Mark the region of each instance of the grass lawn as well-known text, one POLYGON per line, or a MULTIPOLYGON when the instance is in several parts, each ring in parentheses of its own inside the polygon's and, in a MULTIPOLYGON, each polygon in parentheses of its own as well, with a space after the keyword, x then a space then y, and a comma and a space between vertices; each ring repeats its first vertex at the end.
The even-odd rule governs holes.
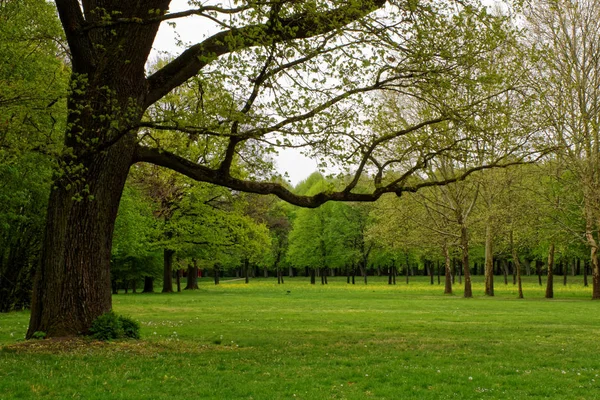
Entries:
POLYGON ((277 285, 275 278, 252 280, 248 286, 241 281, 223 281, 218 287, 203 279, 199 291, 170 294, 122 294, 112 297, 115 311, 141 321, 143 340, 106 343, 84 342, 22 342, 28 321, 28 312, 0 314, 0 399, 24 398, 79 399, 491 399, 600 399, 600 303, 591 301, 591 288, 583 288, 580 279, 564 287, 560 277, 556 277, 555 300, 543 300, 544 291, 533 277, 524 284, 525 300, 516 300, 516 289, 496 278, 496 297, 484 298, 481 277, 474 277, 474 299, 463 299, 460 285, 456 284, 454 296, 443 296, 443 286, 430 286, 427 278, 413 278, 408 286, 400 277, 397 286, 388 286, 385 278, 370 277, 369 284, 347 285, 342 278, 330 279, 329 286, 310 285, 307 278, 286 279, 285 285, 277 285))

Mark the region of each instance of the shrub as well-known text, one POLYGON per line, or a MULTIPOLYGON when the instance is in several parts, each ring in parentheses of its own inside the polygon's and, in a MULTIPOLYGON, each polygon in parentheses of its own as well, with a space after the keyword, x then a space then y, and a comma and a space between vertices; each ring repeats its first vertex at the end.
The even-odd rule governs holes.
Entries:
POLYGON ((122 316, 118 316, 121 323, 124 337, 135 339, 140 339, 140 324, 132 319, 128 317, 122 316))
POLYGON ((92 337, 96 339, 105 341, 122 337, 124 337, 124 333, 122 324, 120 318, 114 312, 110 311, 98 317, 92 324, 90 331, 92 337))

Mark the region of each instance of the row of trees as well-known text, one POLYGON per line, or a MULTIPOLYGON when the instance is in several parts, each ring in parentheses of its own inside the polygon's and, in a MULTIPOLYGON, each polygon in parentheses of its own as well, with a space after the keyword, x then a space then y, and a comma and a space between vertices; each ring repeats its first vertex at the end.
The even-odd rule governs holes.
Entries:
POLYGON ((548 0, 491 11, 475 1, 409 2, 374 0, 307 2, 279 0, 238 2, 232 8, 192 2, 189 12, 168 12, 170 0, 55 1, 62 32, 49 4, 42 1, 0 2, 2 44, 0 104, 1 166, 9 198, 4 203, 0 289, 14 298, 19 281, 31 281, 31 267, 38 261, 28 337, 41 330, 51 337, 86 332, 94 318, 111 309, 111 277, 124 281, 156 276, 161 269, 167 291, 174 259, 194 266, 278 265, 289 263, 312 268, 366 267, 371 263, 400 263, 399 257, 431 261, 441 253, 445 264, 458 247, 468 296, 470 266, 477 257, 474 244, 485 248, 486 294, 493 295, 493 256, 509 252, 514 262, 546 245, 550 265, 555 252, 566 256, 583 241, 593 275, 593 298, 600 298, 600 272, 597 259, 599 218, 598 109, 597 2, 548 0), (146 72, 147 62, 159 25, 190 16, 214 22, 216 32, 146 72), (295 147, 342 172, 334 179, 309 178, 304 187, 291 188, 278 175, 271 155, 281 148, 295 147), (253 194, 268 194, 315 211, 291 210, 271 198, 259 199, 253 194), (530 168, 500 169, 535 162, 546 175, 533 173, 530 168), (182 174, 185 178, 157 169, 157 165, 182 174), (536 188, 539 193, 528 196, 522 187, 536 188), (384 197, 376 207, 365 204, 384 197), (328 201, 354 201, 346 206, 328 201), (44 222, 43 202, 49 198, 44 222), (35 233, 45 224, 43 237, 35 233))

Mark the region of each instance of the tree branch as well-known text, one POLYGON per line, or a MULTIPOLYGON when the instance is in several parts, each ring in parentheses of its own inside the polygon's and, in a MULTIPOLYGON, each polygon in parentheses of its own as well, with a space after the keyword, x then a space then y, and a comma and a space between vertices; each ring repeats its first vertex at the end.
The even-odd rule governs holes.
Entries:
POLYGON ((309 15, 305 14, 291 16, 277 21, 277 28, 267 23, 235 28, 220 32, 189 48, 179 56, 148 78, 149 90, 145 103, 146 108, 159 100, 173 89, 195 75, 208 64, 224 54, 250 47, 318 36, 350 23, 385 5, 385 0, 362 0, 333 10, 309 15))

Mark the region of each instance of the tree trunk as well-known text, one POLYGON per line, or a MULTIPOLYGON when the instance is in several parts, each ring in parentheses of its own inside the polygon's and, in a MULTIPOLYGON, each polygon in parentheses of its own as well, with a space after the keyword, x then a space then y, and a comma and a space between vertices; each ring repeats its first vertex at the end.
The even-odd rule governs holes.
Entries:
POLYGON ((324 284, 328 285, 328 272, 330 272, 328 268, 326 267, 325 266, 323 276, 324 280, 324 284))
POLYGON ((181 281, 182 271, 181 269, 177 269, 176 272, 176 278, 177 292, 181 292, 181 281))
POLYGON ((449 255, 449 251, 446 243, 444 243, 442 250, 443 250, 443 254, 445 261, 445 285, 444 294, 452 294, 452 279, 451 274, 452 276, 451 265, 451 260, 449 255))
POLYGON ((169 293, 173 292, 173 259, 175 252, 174 250, 164 249, 163 254, 164 263, 163 270, 163 286, 162 293, 169 293))
POLYGON ((566 286, 567 284, 567 279, 569 264, 568 262, 564 262, 563 267, 563 285, 566 286))
POLYGON ((489 223, 486 227, 485 244, 485 294, 489 296, 494 296, 494 271, 493 248, 493 238, 492 229, 489 223))
POLYGON ((315 275, 315 270, 316 269, 312 268, 310 270, 310 282, 313 286, 316 282, 315 275))
POLYGON ((508 284, 508 266, 506 260, 502 260, 501 262, 501 266, 504 277, 504 282, 506 287, 508 284))
POLYGON ((583 272, 584 283, 584 287, 588 287, 588 265, 589 261, 586 260, 584 263, 583 272))
MULTIPOLYGON (((143 115, 148 87, 144 71, 146 61, 159 26, 159 22, 144 25, 124 24, 108 28, 114 33, 101 29, 71 38, 69 45, 78 45, 74 52, 72 48, 72 73, 71 89, 67 103, 68 109, 64 143, 67 150, 57 164, 65 167, 56 177, 51 187, 40 263, 35 278, 28 338, 38 331, 44 331, 47 337, 72 336, 88 332, 93 321, 99 316, 111 310, 110 261, 114 224, 122 192, 130 167, 133 163, 137 136, 127 128, 136 125, 143 115)), ((152 9, 167 9, 168 0, 150 0, 135 7, 124 7, 120 17, 127 19, 136 17, 145 18, 152 9)), ((81 27, 74 19, 66 30, 72 34, 81 27)))
POLYGON ((522 283, 521 278, 521 268, 520 261, 516 252, 513 241, 513 232, 511 229, 509 236, 510 244, 510 248, 514 266, 513 270, 516 275, 517 282, 518 286, 518 298, 523 299, 522 283))
POLYGON ((220 283, 220 279, 219 268, 216 264, 214 267, 214 284, 217 285, 220 283))
POLYGON ((352 271, 352 282, 353 286, 355 284, 356 270, 356 266, 353 262, 352 271))
POLYGON ((441 283, 441 269, 440 262, 438 259, 437 264, 437 277, 438 285, 442 284, 441 283))
POLYGON ((538 280, 539 286, 542 286, 542 280, 541 276, 542 274, 542 270, 541 268, 543 264, 540 260, 537 260, 535 261, 536 265, 536 273, 538 277, 538 280))
POLYGON ((154 291, 154 277, 153 277, 148 276, 144 277, 144 286, 142 294, 143 293, 153 293, 154 291))
POLYGON ((187 282, 186 286, 184 290, 195 290, 199 289, 198 284, 198 270, 197 261, 196 259, 192 259, 192 264, 188 264, 187 278, 187 282))
POLYGON ((548 253, 547 276, 547 283, 546 287, 545 298, 553 298, 553 276, 554 258, 555 248, 554 243, 551 243, 549 249, 548 253))
POLYGON ((430 284, 430 285, 434 285, 434 270, 433 263, 434 262, 430 261, 428 263, 429 268, 430 284))

